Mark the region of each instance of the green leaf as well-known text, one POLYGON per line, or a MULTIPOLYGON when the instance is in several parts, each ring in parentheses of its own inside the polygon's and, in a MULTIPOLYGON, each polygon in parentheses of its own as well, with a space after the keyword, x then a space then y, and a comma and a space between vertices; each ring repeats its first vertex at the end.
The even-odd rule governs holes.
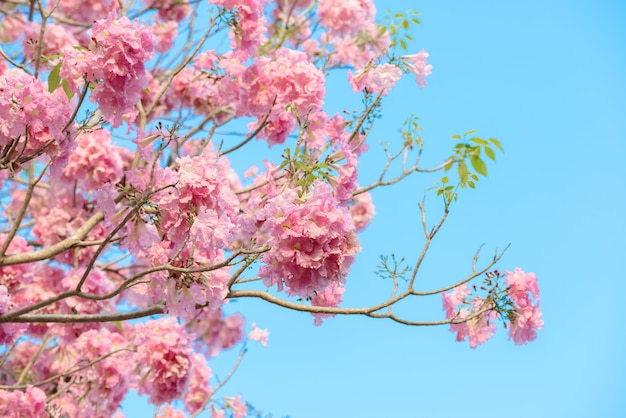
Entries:
POLYGON ((452 135, 451 138, 454 139, 461 139, 461 136, 457 134, 456 135, 452 135))
POLYGON ((471 130, 463 133, 465 134, 463 135, 469 135, 473 134, 477 132, 477 130, 471 130))
POLYGON ((401 39, 400 38, 399 43, 401 48, 406 51, 407 49, 407 45, 405 40, 401 39))
POLYGON ((484 149, 485 153, 487 156, 489 158, 494 161, 495 161, 495 154, 492 148, 485 146, 484 149))
POLYGON ((124 330, 123 327, 122 322, 120 321, 113 321, 113 324, 119 329, 122 334, 124 330))
POLYGON ((470 139, 470 141, 476 144, 484 146, 488 146, 489 145, 488 141, 485 140, 477 137, 474 137, 470 139))
POLYGON ((396 19, 403 18, 404 16, 404 14, 400 12, 398 12, 394 14, 394 18, 396 19))
POLYGON ((462 160, 458 162, 458 166, 457 169, 459 177, 462 183, 465 183, 465 179, 466 179, 469 172, 466 163, 462 160))
POLYGON ((442 184, 444 184, 448 183, 448 178, 449 177, 445 176, 441 179, 442 184))
POLYGON ((59 85, 61 80, 60 75, 60 71, 62 63, 58 63, 51 71, 48 78, 48 90, 50 93, 54 92, 59 85))
POLYGON ((494 145, 501 151, 504 151, 501 145, 500 141, 494 138, 489 138, 489 141, 494 145))
POLYGON ((74 93, 70 90, 68 81, 66 79, 62 79, 61 81, 62 87, 68 99, 69 102, 74 95, 74 93))
POLYGON ((413 37, 411 35, 407 34, 404 35, 404 36, 406 40, 411 41, 413 41, 413 37))
POLYGON ((411 21, 417 25, 419 25, 421 22, 420 23, 419 19, 415 18, 410 19, 413 20, 411 21))
POLYGON ((485 164, 480 157, 478 157, 474 155, 470 157, 470 161, 472 165, 472 166, 476 172, 484 176, 487 176, 487 169, 485 164))
POLYGON ((409 22, 407 20, 403 20, 401 23, 403 28, 406 30, 409 28, 409 22))

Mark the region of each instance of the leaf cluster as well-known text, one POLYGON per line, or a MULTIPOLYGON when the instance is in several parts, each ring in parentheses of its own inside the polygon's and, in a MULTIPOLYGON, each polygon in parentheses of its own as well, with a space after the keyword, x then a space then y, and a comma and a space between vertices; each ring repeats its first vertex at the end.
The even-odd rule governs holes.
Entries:
POLYGON ((391 41, 390 48, 393 49, 399 46, 402 51, 407 51, 409 41, 413 41, 413 37, 408 32, 412 25, 418 25, 421 23, 418 17, 421 13, 410 9, 403 13, 399 12, 392 13, 390 10, 386 10, 386 14, 383 27, 389 32, 390 40, 391 41))

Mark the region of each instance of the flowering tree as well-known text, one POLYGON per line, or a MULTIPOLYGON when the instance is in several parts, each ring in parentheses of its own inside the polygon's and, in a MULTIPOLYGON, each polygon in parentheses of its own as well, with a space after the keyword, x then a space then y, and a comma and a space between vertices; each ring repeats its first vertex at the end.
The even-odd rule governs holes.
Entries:
MULTIPOLYGON (((207 410, 214 416, 244 416, 251 411, 241 397, 218 397, 207 359, 244 342, 244 317, 221 312, 228 299, 255 298, 289 309, 313 314, 315 325, 334 315, 364 315, 416 326, 448 324, 460 342, 467 337, 472 348, 490 338, 501 320, 516 344, 531 342, 542 325, 536 276, 518 269, 501 273, 493 269, 502 252, 480 266, 477 252, 467 276, 444 288, 421 293, 414 288, 416 275, 431 243, 443 225, 460 188, 474 188, 480 176, 488 174, 483 156, 494 161, 500 142, 476 137, 472 131, 458 136, 450 157, 434 168, 419 165, 423 144, 415 118, 408 118, 395 145, 385 148, 386 162, 377 182, 360 186, 357 167, 385 95, 404 74, 411 74, 422 88, 431 72, 426 51, 407 54, 408 26, 419 23, 414 12, 388 14, 384 24, 375 23, 376 10, 371 0, 278 0, 270 4, 261 0, 147 0, 139 1, 15 0, 0 4, 0 177, 3 207, 0 252, 0 410, 2 416, 124 416, 117 410, 129 389, 147 395, 159 417, 185 416, 179 405, 193 416, 207 410), (441 217, 432 225, 427 222, 424 202, 419 206, 425 239, 422 251, 409 269, 393 257, 383 257, 378 274, 393 280, 393 290, 372 307, 340 307, 350 267, 360 250, 358 235, 374 216, 372 189, 397 183, 413 173, 444 172, 433 193, 442 203, 441 217), (353 90, 363 96, 363 110, 332 115, 324 110, 327 75, 344 71, 353 90), (392 309, 397 302, 442 294, 445 319, 430 323, 397 316, 392 309), (228 161, 246 153, 251 140, 266 141, 269 149, 283 149, 279 157, 269 154, 241 174, 228 161)), ((246 337, 267 344, 268 332, 252 323, 246 337)))

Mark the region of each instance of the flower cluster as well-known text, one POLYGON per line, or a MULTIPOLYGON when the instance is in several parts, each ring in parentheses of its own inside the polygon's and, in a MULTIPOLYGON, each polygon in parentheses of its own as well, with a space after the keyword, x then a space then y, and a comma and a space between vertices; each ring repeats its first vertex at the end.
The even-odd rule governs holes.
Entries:
POLYGON ((383 95, 393 88, 402 75, 402 71, 397 66, 390 64, 382 64, 374 67, 367 67, 359 72, 354 76, 351 70, 348 74, 348 78, 351 84, 353 91, 358 92, 365 89, 371 93, 379 93, 380 91, 384 91, 383 95))
POLYGON ((337 36, 353 36, 359 33, 367 23, 372 22, 376 13, 376 9, 372 0, 346 0, 339 2, 332 0, 320 0, 318 5, 317 12, 321 24, 328 29, 329 32, 337 36))
POLYGON ((70 391, 64 392, 57 403, 69 416, 78 417, 106 417, 113 416, 120 406, 125 395, 132 383, 131 376, 128 372, 134 368, 135 363, 131 353, 129 343, 120 332, 112 332, 105 328, 97 330, 91 330, 83 333, 71 344, 66 348, 66 354, 77 364, 81 362, 82 366, 88 363, 92 363, 89 367, 84 367, 75 374, 75 383, 70 391))
POLYGON ((265 254, 262 260, 264 264, 259 270, 259 275, 267 286, 277 285, 279 290, 286 288, 287 294, 309 297, 329 286, 332 282, 343 283, 356 254, 360 249, 354 227, 346 207, 339 205, 330 186, 318 180, 312 186, 307 202, 299 203, 295 191, 287 191, 268 202, 265 211, 265 219, 262 229, 268 236, 273 237, 271 249, 265 254))
POLYGON ((429 55, 423 48, 419 53, 411 55, 402 56, 401 60, 408 70, 413 73, 416 77, 417 84, 421 88, 425 87, 426 83, 426 77, 432 73, 432 66, 426 62, 429 55))
POLYGON ((309 62, 307 55, 301 52, 289 49, 283 47, 276 51, 273 57, 260 57, 242 74, 241 99, 241 113, 258 117, 257 126, 269 112, 273 110, 268 119, 269 123, 260 134, 268 140, 269 145, 283 143, 296 126, 296 117, 284 110, 287 105, 291 105, 301 119, 310 112, 321 109, 325 97, 324 76, 322 72, 309 62))
POLYGON ((475 296, 471 301, 467 300, 470 295, 470 291, 468 285, 462 285, 453 289, 451 293, 442 295, 444 309, 446 313, 446 319, 458 322, 450 325, 450 331, 457 333, 456 341, 464 341, 467 336, 471 348, 475 348, 486 341, 494 335, 496 328, 495 321, 498 317, 491 303, 486 303, 482 298, 475 296), (459 305, 467 305, 465 307, 458 309, 459 305))
POLYGON ((536 339, 536 331, 543 327, 539 305, 539 290, 536 275, 532 273, 526 273, 517 267, 513 272, 505 271, 507 289, 499 290, 499 283, 492 278, 500 279, 500 272, 488 273, 487 285, 492 286, 488 296, 484 299, 477 295, 471 296, 470 288, 465 284, 456 287, 449 293, 442 294, 443 306, 446 315, 446 319, 451 320, 450 331, 457 333, 456 341, 464 341, 468 336, 471 349, 483 343, 494 335, 496 329, 495 322, 498 319, 508 320, 509 338, 513 339, 516 345, 525 344, 536 339), (531 295, 537 302, 533 302, 531 295))
POLYGON ((104 184, 109 183, 113 184, 122 176, 125 164, 131 157, 127 149, 111 144, 111 132, 106 130, 99 130, 80 134, 75 138, 76 147, 69 156, 67 164, 62 171, 65 181, 77 181, 83 191, 95 191, 101 188, 104 184))
POLYGON ((514 313, 510 318, 510 323, 509 336, 513 339, 515 344, 519 345, 534 341, 536 338, 536 331, 542 329, 544 324, 539 306, 540 299, 537 279, 535 273, 527 273, 516 267, 513 272, 505 271, 507 277, 505 282, 509 287, 509 294, 511 299, 515 304, 515 309, 514 313), (536 303, 530 298, 531 294, 536 303))
POLYGON ((173 317, 156 320, 151 320, 136 326, 136 338, 135 342, 137 349, 138 363, 142 368, 139 383, 139 394, 149 394, 149 402, 157 405, 170 402, 181 397, 189 385, 193 363, 192 336, 187 333, 184 326, 177 324, 173 317))
POLYGON ((103 115, 115 127, 122 125, 122 116, 128 113, 131 121, 137 113, 133 106, 141 99, 141 93, 148 83, 144 63, 152 58, 153 46, 155 39, 149 28, 137 22, 131 22, 126 16, 116 20, 112 12, 107 18, 95 21, 91 34, 94 45, 94 50, 71 50, 64 55, 61 76, 68 79, 71 88, 76 92, 83 78, 89 82, 97 83, 89 99, 98 104, 103 115))
POLYGON ((6 418, 36 418, 49 416, 46 410, 46 395, 41 389, 29 385, 25 391, 8 391, 0 389, 0 415, 6 418))
POLYGON ((264 42, 267 24, 263 7, 266 0, 209 0, 210 3, 232 10, 236 11, 237 20, 232 26, 230 34, 232 39, 231 46, 240 56, 240 60, 244 61, 249 57, 254 55, 260 45, 264 42))
POLYGON ((58 145, 64 138, 63 128, 70 115, 71 111, 67 98, 61 89, 50 94, 39 79, 16 69, 4 71, 0 79, 0 133, 0 148, 11 144, 17 153, 23 149, 27 153, 39 150, 52 140, 45 153, 56 156, 58 145), (16 147, 13 143, 14 141, 20 142, 16 147))

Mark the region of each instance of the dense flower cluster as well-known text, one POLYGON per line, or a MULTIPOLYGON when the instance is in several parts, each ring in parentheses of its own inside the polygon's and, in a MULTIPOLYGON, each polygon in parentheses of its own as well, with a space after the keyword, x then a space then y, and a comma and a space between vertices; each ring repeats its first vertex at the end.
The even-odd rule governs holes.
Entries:
POLYGON ((457 333, 456 341, 464 341, 467 336, 471 348, 475 348, 486 341, 493 336, 496 330, 495 320, 497 319, 497 315, 489 304, 486 305, 484 301, 479 297, 475 297, 469 302, 470 291, 467 285, 457 286, 450 294, 443 293, 443 304, 447 319, 451 319, 459 323, 454 323, 450 325, 450 331, 457 333), (467 318, 485 309, 486 312, 481 313, 468 320, 467 318), (456 309, 460 305, 469 305, 458 310, 456 309))
POLYGON ((84 191, 95 191, 101 188, 105 183, 114 183, 122 176, 125 166, 125 161, 130 161, 131 157, 127 149, 111 144, 111 133, 106 130, 99 130, 78 135, 75 140, 76 147, 69 156, 68 161, 62 172, 66 181, 77 182, 84 191))
POLYGON ((24 148, 27 153, 33 152, 42 148, 51 140, 53 147, 48 146, 47 154, 56 155, 53 150, 58 149, 57 144, 65 138, 63 131, 64 126, 71 113, 70 107, 66 97, 60 89, 50 94, 40 80, 19 70, 13 69, 5 72, 0 78, 0 132, 0 147, 13 146, 16 151, 24 148), (17 141, 20 145, 13 145, 13 141, 17 141))
POLYGON ((157 405, 170 402, 175 399, 180 398, 187 389, 192 375, 194 357, 192 344, 193 336, 188 334, 183 326, 176 323, 172 317, 163 319, 148 321, 144 324, 138 324, 135 329, 137 334, 135 343, 138 349, 138 362, 141 368, 138 385, 140 394, 149 394, 149 402, 157 405))
POLYGON ((264 256, 262 260, 264 264, 259 270, 259 275, 267 286, 276 285, 280 291, 285 288, 288 294, 309 297, 329 286, 332 282, 343 283, 356 254, 360 249, 353 224, 346 208, 338 205, 331 188, 328 184, 317 181, 313 184, 310 196, 304 203, 298 203, 296 193, 288 191, 269 201, 265 209, 265 219, 263 230, 273 238, 272 247, 264 256))
POLYGON ((450 326, 450 331, 457 333, 456 341, 463 341, 469 336, 470 348, 475 348, 493 336, 496 330, 495 321, 500 318, 496 304, 503 303, 508 321, 509 337, 513 339, 516 345, 525 344, 536 339, 536 331, 543 327, 539 305, 533 302, 530 295, 539 303, 539 290, 535 273, 526 273, 517 267, 513 272, 505 271, 507 289, 502 301, 483 299, 479 296, 471 296, 470 288, 466 284, 456 287, 449 293, 442 293, 443 306, 447 319, 453 321, 450 326), (509 301, 514 302, 512 307, 509 301))
POLYGON ((114 14, 110 14, 107 18, 95 21, 91 33, 94 44, 94 50, 71 50, 64 55, 61 73, 70 83, 70 87, 77 93, 83 79, 96 85, 89 99, 98 104, 103 115, 114 127, 121 126, 123 114, 129 114, 131 121, 136 116, 135 104, 141 100, 141 92, 148 84, 144 63, 152 58, 155 39, 153 34, 148 27, 124 17, 116 19, 114 14))
POLYGON ((302 118, 310 112, 321 109, 325 97, 324 77, 323 73, 310 63, 306 54, 283 47, 276 51, 273 57, 269 58, 263 57, 259 58, 242 74, 241 109, 242 113, 258 117, 259 123, 272 111, 268 118, 268 125, 263 129, 262 134, 268 141, 269 145, 283 143, 296 126, 296 117, 285 110, 286 105, 291 105, 298 116, 302 118))
POLYGON ((8 391, 0 389, 0 415, 7 418, 38 418, 48 416, 45 408, 46 404, 46 395, 41 389, 29 385, 25 391, 8 391))
POLYGON ((320 0, 318 5, 317 12, 320 19, 320 23, 327 28, 332 34, 340 36, 354 36, 369 23, 372 22, 376 13, 376 9, 372 0, 348 0, 339 2, 332 0, 320 0))
POLYGON ((536 331, 543 328, 542 314, 539 305, 540 299, 537 279, 535 273, 527 273, 516 267, 513 272, 505 271, 506 279, 506 284, 509 285, 509 294, 516 306, 515 312, 511 320, 509 332, 509 336, 514 340, 515 344, 524 344, 536 340, 536 331), (531 294, 534 299, 536 303, 531 299, 531 294))

